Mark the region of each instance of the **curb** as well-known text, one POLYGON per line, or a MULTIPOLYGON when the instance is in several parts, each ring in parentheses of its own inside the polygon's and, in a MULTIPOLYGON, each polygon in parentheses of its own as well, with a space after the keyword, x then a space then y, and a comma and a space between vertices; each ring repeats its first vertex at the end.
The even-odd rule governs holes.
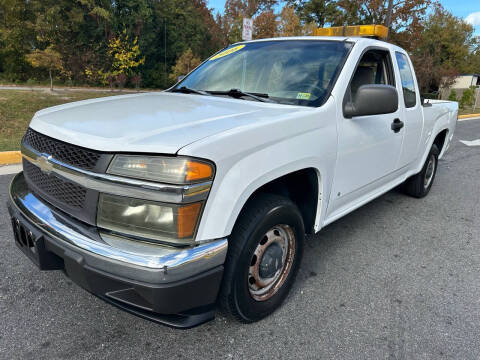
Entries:
POLYGON ((480 117, 480 113, 476 113, 478 114, 473 114, 459 115, 458 118, 461 119, 471 118, 476 117, 480 117))
POLYGON ((4 152, 0 152, 0 165, 4 165, 15 164, 21 163, 21 159, 22 159, 20 151, 6 151, 4 152))

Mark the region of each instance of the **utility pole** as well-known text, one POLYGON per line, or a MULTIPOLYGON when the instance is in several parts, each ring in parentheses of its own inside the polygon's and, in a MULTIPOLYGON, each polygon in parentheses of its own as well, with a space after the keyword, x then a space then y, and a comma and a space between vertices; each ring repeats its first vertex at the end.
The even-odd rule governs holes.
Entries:
POLYGON ((165 82, 167 79, 167 26, 166 24, 167 20, 168 19, 164 18, 164 64, 165 78, 165 82))
POLYGON ((472 112, 475 113, 475 110, 477 106, 479 95, 480 97, 480 87, 475 87, 474 90, 474 95, 475 99, 473 107, 472 112))

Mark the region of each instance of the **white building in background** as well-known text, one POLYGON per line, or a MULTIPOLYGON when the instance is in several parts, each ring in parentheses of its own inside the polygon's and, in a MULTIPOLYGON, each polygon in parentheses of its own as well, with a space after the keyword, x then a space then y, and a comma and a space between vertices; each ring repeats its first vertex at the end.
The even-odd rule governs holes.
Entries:
POLYGON ((450 89, 467 89, 471 87, 472 86, 480 86, 480 74, 469 74, 467 75, 463 75, 457 76, 454 83, 450 87, 450 89))

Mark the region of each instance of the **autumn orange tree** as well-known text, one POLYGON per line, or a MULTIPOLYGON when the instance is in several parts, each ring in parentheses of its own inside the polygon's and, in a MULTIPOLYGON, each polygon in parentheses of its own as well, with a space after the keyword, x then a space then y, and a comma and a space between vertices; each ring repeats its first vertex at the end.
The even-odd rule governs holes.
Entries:
POLYGON ((254 31, 253 35, 256 39, 269 38, 277 36, 278 27, 278 23, 276 14, 272 11, 264 11, 257 16, 254 20, 254 31))
POLYGON ((284 6, 280 14, 279 27, 279 32, 280 36, 297 36, 305 34, 303 28, 301 24, 300 19, 296 14, 294 8, 290 6, 284 6))
POLYGON ((265 37, 266 34, 271 34, 274 28, 276 29, 276 17, 273 12, 274 5, 278 4, 278 0, 226 0, 224 15, 219 17, 223 31, 226 37, 226 43, 232 43, 241 41, 243 18, 254 18, 254 31, 259 36, 265 37), (255 18, 260 16, 260 19, 256 21, 257 25, 255 25, 255 18))

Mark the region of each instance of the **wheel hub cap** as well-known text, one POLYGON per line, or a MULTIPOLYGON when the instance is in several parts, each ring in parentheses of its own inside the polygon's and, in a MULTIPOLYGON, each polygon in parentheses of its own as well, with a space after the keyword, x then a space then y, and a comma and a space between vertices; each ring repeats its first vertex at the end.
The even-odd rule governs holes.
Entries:
POLYGON ((260 277, 265 278, 269 278, 273 277, 276 272, 282 267, 283 263, 282 264, 283 256, 283 251, 281 247, 278 243, 272 243, 265 251, 262 257, 259 267, 259 273, 260 277))
POLYGON ((249 291, 253 299, 260 301, 264 301, 272 297, 282 286, 287 278, 293 263, 295 255, 295 235, 293 230, 290 226, 282 224, 283 225, 277 225, 270 229, 262 238, 259 242, 252 256, 247 279, 249 291))

